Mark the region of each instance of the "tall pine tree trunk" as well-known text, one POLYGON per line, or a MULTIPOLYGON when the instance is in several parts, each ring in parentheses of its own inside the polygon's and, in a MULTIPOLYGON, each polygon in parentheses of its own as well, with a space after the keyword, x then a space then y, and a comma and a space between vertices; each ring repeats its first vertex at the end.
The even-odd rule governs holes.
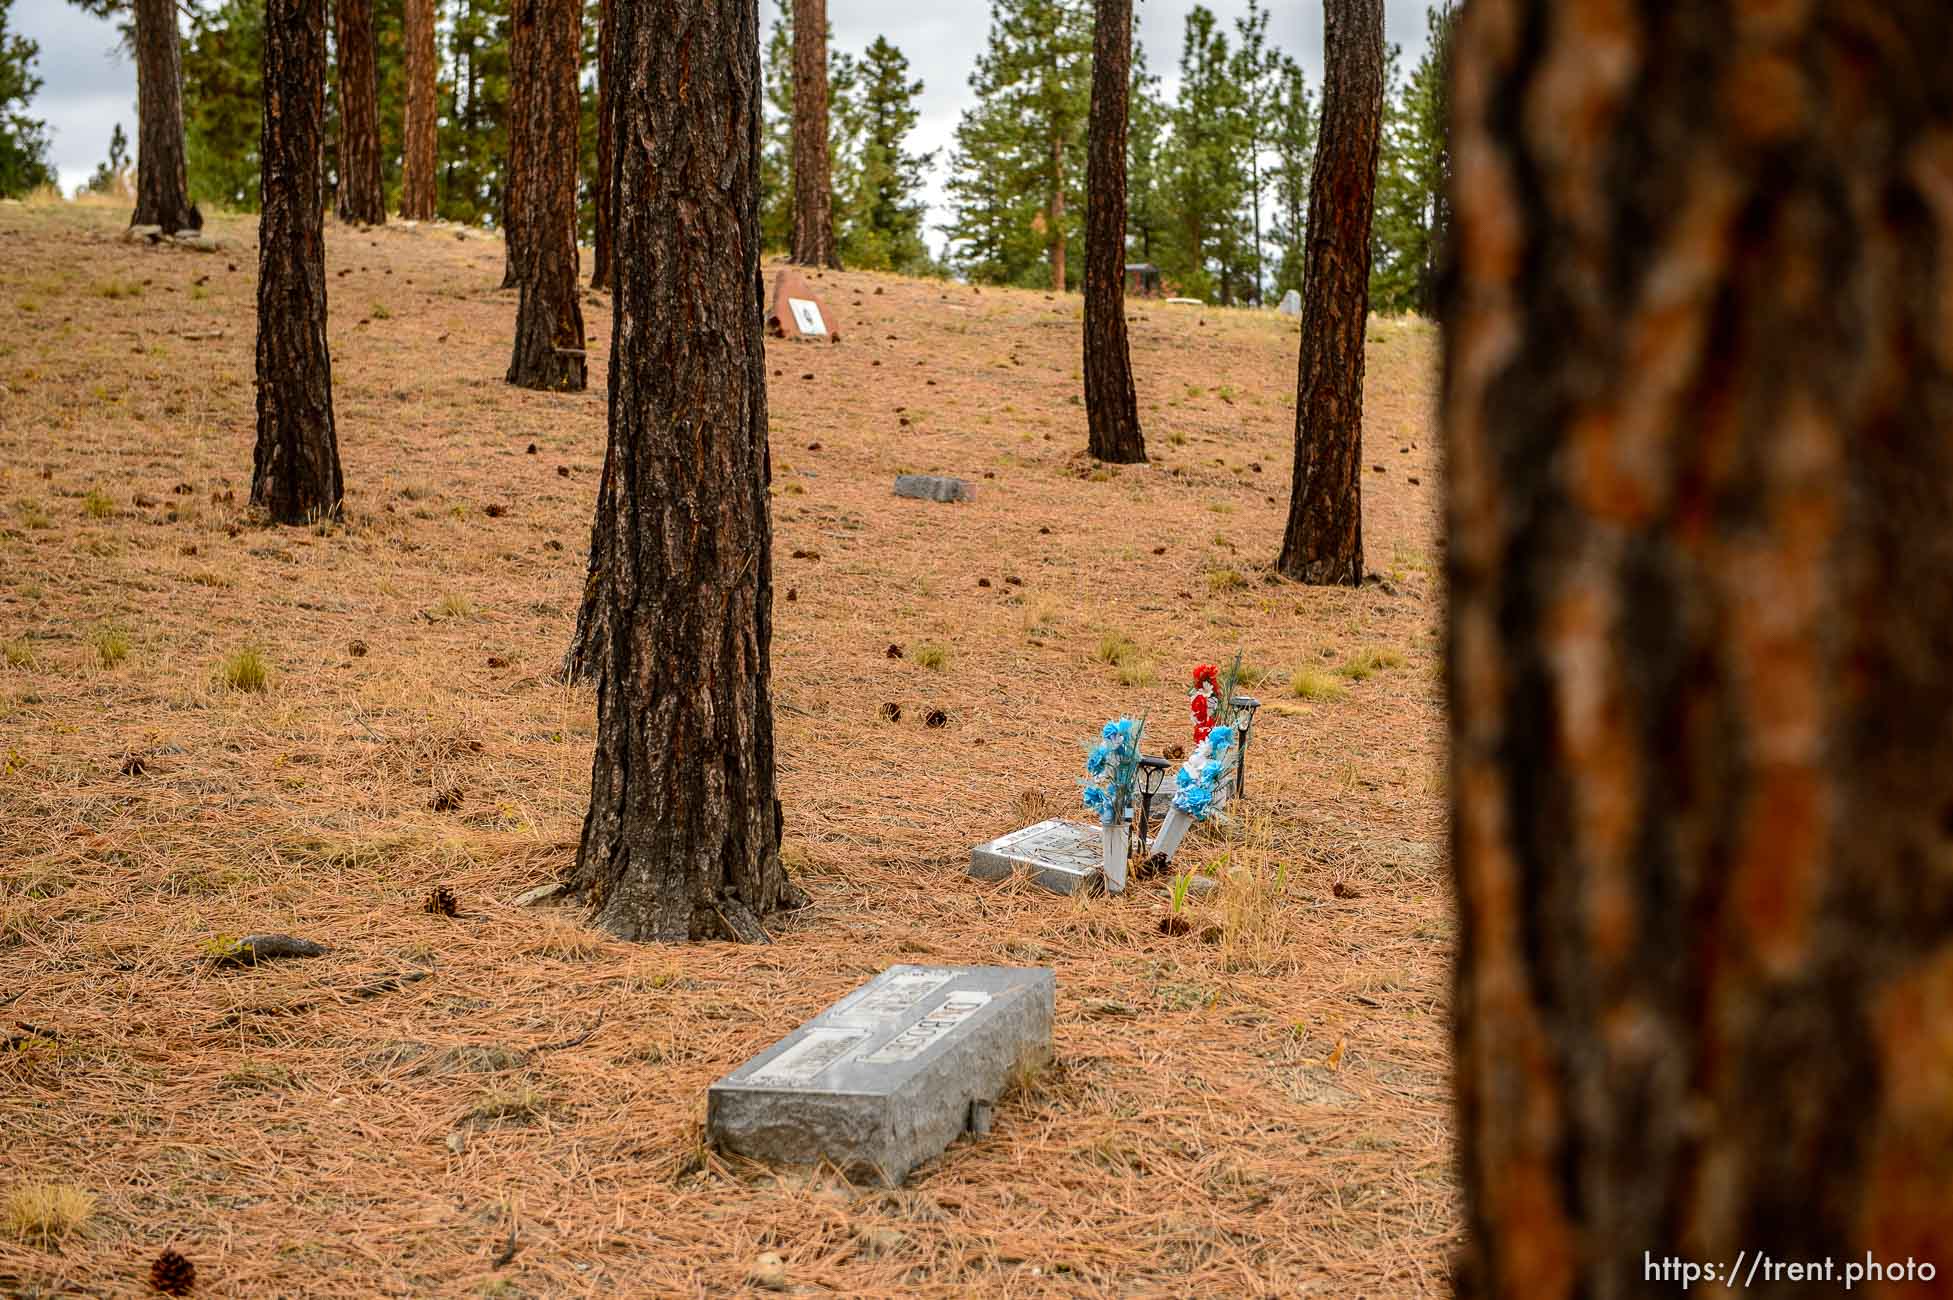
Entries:
POLYGON ((1284 576, 1313 584, 1360 584, 1362 576, 1361 497, 1362 414, 1372 226, 1384 91, 1383 0, 1325 0, 1325 79, 1320 130, 1311 180, 1298 379, 1296 439, 1290 510, 1277 568, 1284 576))
POLYGON ((538 112, 531 100, 538 89, 537 77, 523 72, 536 66, 539 7, 535 0, 509 0, 509 70, 506 109, 506 164, 502 172, 501 215, 505 247, 505 271, 502 288, 518 288, 525 260, 524 198, 533 141, 528 125, 538 112))
POLYGON ((1130 85, 1131 0, 1096 0, 1094 53, 1087 178, 1084 367, 1089 453, 1101 461, 1142 464, 1147 459, 1136 407, 1124 300, 1128 113, 1130 85))
POLYGON ((595 171, 593 186, 594 230, 592 288, 605 288, 610 284, 613 235, 614 175, 615 161, 615 75, 610 65, 615 42, 614 0, 600 0, 597 55, 598 69, 598 107, 595 171))
POLYGON ((617 0, 619 166, 609 465, 591 540, 608 612, 590 805, 573 880, 602 928, 625 938, 679 941, 713 936, 763 942, 766 913, 802 901, 782 870, 770 681, 771 581, 766 388, 760 300, 759 151, 761 116, 757 0, 617 0))
POLYGON ((432 221, 436 210, 437 133, 436 128, 436 60, 434 0, 403 0, 403 32, 405 68, 404 151, 400 211, 404 220, 432 221))
POLYGON ((323 241, 323 128, 326 61, 325 0, 266 0, 264 15, 261 134, 261 214, 259 224, 258 332, 256 348, 257 426, 251 501, 278 523, 299 524, 340 514, 343 490, 332 404, 323 241))
POLYGON ((333 0, 335 8, 339 101, 339 181, 336 209, 340 221, 368 225, 383 224, 386 216, 379 141, 376 53, 374 40, 372 0, 333 0))
POLYGON ((832 212, 826 0, 793 0, 794 104, 792 126, 792 172, 794 219, 791 260, 799 264, 840 269, 832 212))
POLYGON ((1063 293, 1066 287, 1067 275, 1066 261, 1067 245, 1065 226, 1065 184, 1064 141, 1061 136, 1053 138, 1053 187, 1049 208, 1052 240, 1050 258, 1054 293, 1063 293))
POLYGON ((516 246, 519 302, 508 382, 522 387, 577 392, 586 388, 585 336, 579 296, 576 197, 580 103, 578 88, 580 7, 577 0, 513 0, 532 36, 526 44, 527 62, 512 67, 512 82, 524 88, 512 96, 522 109, 511 121, 511 151, 526 159, 511 208, 523 237, 516 246))
POLYGON ((1608 10, 1556 0, 1473 0, 1457 35, 1454 276, 1445 301, 1454 857, 1461 925, 1453 1009, 1465 1226, 1460 1294, 1534 1299, 1679 1293, 1670 1261, 1833 1261, 1828 1281, 1748 1274, 1713 1288, 1772 1298, 1841 1294, 1845 1264, 1932 1264, 1936 1277, 1867 1288, 1875 1295, 1948 1295, 1953 1269, 1953 528, 1953 83, 1944 72, 1953 12, 1942 0, 1767 6, 1634 0, 1608 10))
POLYGON ((188 199, 179 33, 174 0, 133 0, 138 82, 138 141, 136 207, 130 224, 159 226, 167 232, 201 229, 201 215, 188 199))

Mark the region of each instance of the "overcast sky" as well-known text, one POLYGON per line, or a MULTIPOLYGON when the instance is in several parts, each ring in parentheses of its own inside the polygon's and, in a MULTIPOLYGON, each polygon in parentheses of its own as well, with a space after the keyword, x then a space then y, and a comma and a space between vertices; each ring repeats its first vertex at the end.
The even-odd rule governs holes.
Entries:
MULTIPOLYGON (((114 24, 86 16, 65 0, 15 0, 12 29, 41 45, 38 71, 45 84, 29 112, 47 122, 52 136, 52 159, 67 190, 81 183, 105 157, 112 128, 118 121, 135 141, 135 81, 133 63, 121 53, 114 24)), ((912 146, 917 152, 940 150, 930 194, 932 226, 948 219, 940 198, 954 127, 972 97, 967 80, 989 28, 989 5, 982 0, 827 0, 836 48, 858 54, 877 35, 884 35, 909 57, 914 74, 926 81, 912 146)), ((1185 17, 1196 0, 1138 0, 1137 35, 1169 98, 1177 91, 1177 68, 1185 17)), ((1312 89, 1321 87, 1322 0, 1270 0, 1270 38, 1302 63, 1312 89)), ((1426 0, 1386 0, 1386 40, 1404 47, 1407 67, 1422 53, 1426 0)), ((1246 11, 1247 0, 1206 0, 1230 34, 1233 20, 1246 11)), ((763 22, 770 24, 775 5, 762 0, 763 22)), ((942 237, 932 229, 929 243, 939 245, 942 237)))

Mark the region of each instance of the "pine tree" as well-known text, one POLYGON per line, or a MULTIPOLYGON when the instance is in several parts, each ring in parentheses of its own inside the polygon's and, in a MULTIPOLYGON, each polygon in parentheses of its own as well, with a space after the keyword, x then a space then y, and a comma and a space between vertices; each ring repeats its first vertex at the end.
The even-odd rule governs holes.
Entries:
POLYGON ((1399 314, 1413 307, 1420 268, 1423 241, 1422 192, 1417 182, 1413 140, 1404 101, 1400 48, 1393 45, 1386 48, 1384 96, 1372 245, 1370 289, 1371 310, 1383 314, 1399 314))
POLYGON ((1132 81, 1130 63, 1132 0, 1095 0, 1095 43, 1089 131, 1088 191, 1083 374, 1088 423, 1088 453, 1101 461, 1142 464, 1147 460, 1137 412, 1125 308, 1127 134, 1132 81))
POLYGON ((1261 304, 1264 280, 1262 202, 1267 185, 1261 162, 1274 128, 1281 67, 1281 54, 1269 45, 1266 34, 1271 14, 1255 0, 1249 0, 1247 15, 1236 19, 1237 40, 1230 68, 1240 95, 1240 145, 1243 149, 1251 215, 1251 239, 1252 285, 1246 297, 1255 304, 1261 304))
POLYGON ((582 58, 580 0, 513 0, 524 33, 514 70, 518 114, 511 123, 511 138, 520 142, 521 170, 515 177, 509 208, 512 230, 521 234, 511 245, 519 294, 514 344, 506 382, 527 388, 580 392, 587 384, 584 328, 578 287, 577 202, 580 109, 578 68, 582 58))
POLYGON ((1359 585, 1363 575, 1361 476, 1363 387, 1369 314, 1369 266, 1384 87, 1383 0, 1325 0, 1325 76, 1321 130, 1311 180, 1306 277, 1298 368, 1295 447, 1289 515, 1276 568, 1284 577, 1315 584, 1359 585))
POLYGON ((403 219, 421 221, 433 219, 436 210, 438 142, 436 115, 437 71, 435 0, 402 0, 403 92, 400 97, 386 96, 387 102, 402 101, 402 156, 399 210, 403 219))
POLYGON ((929 254, 922 233, 926 213, 920 195, 935 154, 909 154, 904 143, 920 117, 914 101, 924 90, 923 80, 910 80, 908 59, 882 36, 868 46, 860 63, 848 69, 843 139, 848 146, 839 228, 843 263, 856 268, 914 272, 929 265, 929 254))
POLYGON ((186 156, 190 188, 222 206, 239 211, 256 212, 260 206, 261 185, 260 146, 261 87, 264 33, 262 0, 227 0, 220 7, 194 12, 183 54, 186 115, 186 156))
MULTIPOLYGON (((766 45, 762 72, 765 110, 760 175, 762 237, 766 248, 786 251, 792 247, 794 226, 792 126, 794 107, 792 0, 776 0, 778 10, 766 45)), ((831 185, 838 196, 853 186, 860 116, 855 103, 859 73, 853 58, 835 50, 830 23, 828 37, 829 164, 831 185)))
POLYGON ((336 209, 340 221, 370 225, 384 223, 386 212, 379 123, 378 79, 373 0, 332 0, 335 23, 335 48, 338 65, 338 155, 336 209))
POLYGON ((134 0, 134 39, 138 78, 138 146, 136 200, 131 225, 154 225, 168 231, 202 228, 202 215, 190 201, 187 177, 180 32, 174 0, 134 0))
POLYGON ((1251 235, 1247 227, 1249 184, 1243 91, 1237 83, 1229 45, 1211 10, 1197 3, 1186 17, 1179 98, 1172 110, 1172 134, 1167 153, 1170 232, 1161 269, 1186 295, 1231 303, 1252 277, 1251 235))
POLYGON ((449 24, 449 98, 439 134, 440 181, 437 208, 440 216, 472 226, 500 220, 506 169, 510 55, 507 0, 453 0, 449 24))
POLYGON ((47 162, 48 138, 44 122, 28 116, 26 110, 43 83, 33 70, 40 50, 37 43, 19 35, 7 33, 7 18, 13 0, 0 0, 0 197, 16 197, 54 180, 47 162))
POLYGON ((794 222, 791 257, 798 264, 838 269, 841 264, 835 239, 833 165, 829 133, 831 108, 828 84, 830 33, 826 17, 826 0, 794 0, 793 56, 794 90, 792 130, 792 186, 794 222))
POLYGON ((1277 297, 1303 288, 1304 249, 1307 226, 1309 191, 1314 154, 1315 124, 1312 99, 1302 69, 1291 57, 1283 56, 1271 141, 1274 163, 1269 175, 1273 198, 1270 235, 1280 250, 1273 289, 1277 297))
POLYGON ((1064 288, 1077 283, 1082 269, 1068 261, 1067 250, 1080 231, 1083 204, 1084 150, 1090 86, 1091 14, 1087 0, 993 0, 990 35, 969 82, 978 100, 959 121, 948 189, 954 217, 947 231, 959 247, 957 260, 974 279, 1064 288))
POLYGON ((1156 259, 1156 248, 1169 220, 1163 173, 1163 154, 1169 113, 1159 94, 1159 77, 1148 70, 1143 46, 1134 40, 1127 146, 1127 230, 1139 260, 1150 263, 1156 259))
POLYGON ((84 186, 85 191, 92 194, 108 196, 126 196, 130 187, 130 167, 127 136, 118 122, 113 128, 106 161, 98 165, 96 170, 84 186))

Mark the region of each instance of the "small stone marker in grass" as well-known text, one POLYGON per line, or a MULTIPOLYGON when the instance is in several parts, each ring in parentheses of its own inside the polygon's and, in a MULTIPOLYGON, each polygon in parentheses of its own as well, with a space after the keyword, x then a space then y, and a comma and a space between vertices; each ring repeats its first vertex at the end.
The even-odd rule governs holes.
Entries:
POLYGON ((724 1149, 754 1158, 789 1163, 832 1162, 853 1179, 899 1185, 915 1166, 939 1154, 962 1132, 988 1133, 992 1109, 1016 1071, 1039 1067, 1051 1059, 1056 975, 1050 968, 984 967, 894 966, 712 1085, 708 1093, 707 1136, 724 1149))
POLYGON ((839 322, 816 295, 808 282, 797 272, 790 269, 780 271, 775 280, 766 321, 767 331, 776 338, 839 342, 841 335, 839 322))
POLYGON ((947 502, 974 500, 974 487, 960 478, 923 475, 905 475, 897 476, 894 486, 895 495, 906 498, 947 502))
MULTIPOLYGON (((1103 826, 1051 818, 976 846, 971 852, 970 876, 995 882, 1020 872, 1039 887, 1061 894, 1072 894, 1097 882, 1102 876, 1105 859, 1105 834, 1103 826)), ((1151 809, 1152 822, 1157 825, 1167 810, 1167 799, 1155 799, 1151 809)))

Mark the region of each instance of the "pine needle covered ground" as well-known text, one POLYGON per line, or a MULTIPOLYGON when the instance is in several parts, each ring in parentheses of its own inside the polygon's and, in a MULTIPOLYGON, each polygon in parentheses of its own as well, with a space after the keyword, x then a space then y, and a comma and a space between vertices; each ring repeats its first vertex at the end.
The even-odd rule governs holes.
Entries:
POLYGON ((602 938, 572 911, 512 902, 570 866, 588 790, 594 699, 552 681, 573 621, 603 449, 608 300, 592 296, 592 393, 548 396, 503 385, 514 309, 497 242, 438 228, 328 231, 330 333, 348 501, 344 527, 268 530, 246 518, 253 422, 253 223, 216 218, 219 254, 125 245, 118 208, 0 205, 0 1052, 0 1294, 139 1294, 165 1246, 195 1263, 200 1294, 343 1297, 738 1294, 770 1251, 800 1295, 1439 1295, 1458 1228, 1448 1151, 1446 963, 1453 928, 1443 867, 1432 332, 1418 323, 1376 322, 1369 359, 1365 542, 1380 585, 1320 591, 1272 581, 1291 463, 1296 327, 1276 315, 1134 304, 1135 367, 1153 467, 1099 470, 1081 458, 1080 299, 842 273, 816 279, 846 333, 840 345, 769 343, 776 541, 774 666, 790 871, 817 899, 766 947, 635 947, 602 938), (1053 964, 1059 973, 1057 1064, 1008 1098, 987 1141, 959 1143, 894 1192, 727 1159, 699 1145, 708 1083, 894 962, 1053 964), (1077 902, 965 877, 969 845, 1075 802, 1080 743, 1112 715, 1150 713, 1155 747, 1186 739, 1184 677, 1240 647, 1266 701, 1235 826, 1191 841, 1182 858, 1230 882, 1169 936, 1165 889, 1077 902), (319 940, 328 954, 251 969, 213 962, 237 936, 266 930, 319 940), (979 486, 963 506, 894 499, 897 472, 958 473, 979 486))

